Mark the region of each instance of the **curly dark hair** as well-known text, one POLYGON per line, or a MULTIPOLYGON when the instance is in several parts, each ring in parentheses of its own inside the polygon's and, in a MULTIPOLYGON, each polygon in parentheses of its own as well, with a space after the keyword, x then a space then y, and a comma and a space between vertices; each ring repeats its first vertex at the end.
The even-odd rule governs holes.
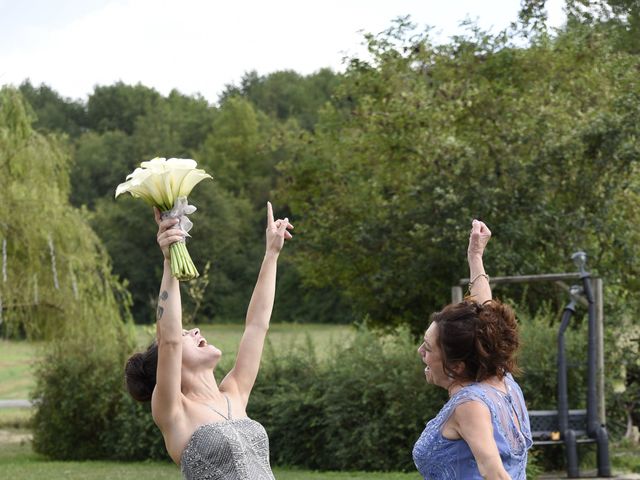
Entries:
POLYGON ((152 394, 156 384, 156 375, 158 359, 158 347, 156 342, 153 342, 145 352, 136 353, 129 358, 125 367, 125 384, 128 391, 133 398, 140 402, 146 402, 151 400, 152 394))
POLYGON ((479 382, 495 376, 501 379, 506 373, 519 374, 520 370, 517 365, 516 353, 520 345, 516 317, 512 308, 494 299, 482 304, 474 301, 466 300, 459 303, 447 305, 444 309, 431 315, 431 321, 437 323, 437 343, 442 353, 442 360, 445 373, 459 381, 474 381, 479 382), (461 362, 465 365, 463 371, 457 373, 453 367, 461 362))

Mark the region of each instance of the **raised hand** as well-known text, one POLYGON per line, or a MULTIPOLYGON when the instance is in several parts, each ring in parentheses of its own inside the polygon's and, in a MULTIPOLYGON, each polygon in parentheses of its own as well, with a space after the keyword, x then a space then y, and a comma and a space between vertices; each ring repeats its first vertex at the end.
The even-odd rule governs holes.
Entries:
POLYGON ((468 258, 481 258, 488 242, 491 236, 491 232, 484 222, 474 219, 472 222, 472 227, 469 240, 468 251, 468 258))
POLYGON ((294 229, 293 225, 289 223, 288 218, 274 220, 272 204, 267 201, 267 217, 266 240, 266 249, 267 253, 273 253, 278 254, 283 247, 285 240, 290 240, 292 236, 289 230, 294 229))
POLYGON ((153 207, 155 220, 158 226, 157 241, 166 260, 170 260, 170 247, 173 243, 184 240, 185 234, 180 228, 174 228, 177 224, 179 220, 176 218, 167 218, 162 220, 159 208, 153 207))

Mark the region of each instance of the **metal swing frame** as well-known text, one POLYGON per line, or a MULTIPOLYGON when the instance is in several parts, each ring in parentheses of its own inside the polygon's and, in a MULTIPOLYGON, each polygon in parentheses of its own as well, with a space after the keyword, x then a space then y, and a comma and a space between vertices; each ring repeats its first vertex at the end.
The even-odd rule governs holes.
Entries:
MULTIPOLYGON (((593 278, 585 268, 587 255, 583 252, 577 252, 572 255, 572 259, 578 268, 578 272, 568 273, 497 277, 489 279, 491 285, 540 282, 553 282, 570 293, 570 301, 564 309, 558 335, 558 374, 557 410, 529 411, 534 445, 564 444, 568 478, 579 478, 577 444, 582 443, 597 443, 598 477, 611 477, 606 422, 604 383, 603 286, 602 278, 593 278), (573 316, 575 316, 577 303, 583 304, 588 310, 587 406, 587 410, 570 410, 567 391, 567 364, 565 350, 565 333, 573 316), (569 286, 564 282, 580 280, 581 284, 569 286)), ((463 287, 469 284, 470 278, 463 278, 451 290, 452 302, 456 303, 463 300, 463 287)))

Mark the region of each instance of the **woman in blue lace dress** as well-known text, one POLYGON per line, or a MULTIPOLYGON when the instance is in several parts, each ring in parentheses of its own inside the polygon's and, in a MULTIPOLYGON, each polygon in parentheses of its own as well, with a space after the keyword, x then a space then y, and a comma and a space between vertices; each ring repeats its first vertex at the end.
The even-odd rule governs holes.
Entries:
POLYGON ((461 303, 448 305, 443 310, 432 315, 430 323, 418 352, 426 365, 425 374, 428 383, 447 389, 449 400, 434 419, 428 422, 413 451, 414 462, 425 479, 436 480, 511 479, 518 480, 526 478, 527 451, 532 444, 528 414, 522 392, 511 374, 518 372, 515 356, 519 343, 516 319, 510 307, 492 299, 489 279, 484 270, 482 255, 492 233, 483 222, 473 220, 468 250, 471 297, 461 303))

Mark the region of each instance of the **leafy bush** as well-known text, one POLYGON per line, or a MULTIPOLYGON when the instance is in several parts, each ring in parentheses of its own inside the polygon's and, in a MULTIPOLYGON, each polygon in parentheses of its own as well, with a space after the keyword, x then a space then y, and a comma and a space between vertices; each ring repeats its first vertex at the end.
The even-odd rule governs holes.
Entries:
POLYGON ((120 460, 170 460, 160 431, 152 419, 150 404, 141 404, 133 400, 126 391, 120 389, 117 404, 115 416, 109 427, 101 436, 101 441, 111 449, 110 458, 120 460))
MULTIPOLYGON (((520 326, 520 337, 523 344, 519 356, 519 364, 524 374, 518 380, 530 410, 549 410, 557 408, 557 339, 559 322, 554 320, 559 319, 561 314, 545 309, 534 316, 518 315, 520 326)), ((587 324, 578 314, 565 333, 566 356, 568 364, 567 378, 568 382, 569 404, 570 409, 586 408, 587 372, 587 324)), ((518 312, 525 310, 516 308, 518 312)))
POLYGON ((84 343, 53 347, 38 367, 38 383, 34 396, 38 407, 34 419, 34 450, 55 459, 70 459, 109 458, 112 453, 111 446, 100 442, 101 433, 109 430, 112 419, 116 412, 117 396, 113 394, 121 388, 122 376, 114 373, 123 369, 114 355, 104 355, 104 349, 95 349, 91 342, 84 343))
POLYGON ((148 405, 140 405, 130 398, 124 387, 124 360, 132 348, 130 338, 126 329, 110 329, 101 324, 94 326, 94 335, 83 335, 79 332, 73 333, 74 339, 68 338, 53 342, 37 368, 37 385, 33 395, 37 408, 33 421, 34 438, 33 443, 36 451, 55 459, 66 460, 111 459, 128 460, 168 458, 161 434, 153 422, 148 405))
MULTIPOLYGON (((416 343, 407 331, 380 337, 367 330, 360 330, 352 343, 334 346, 328 361, 319 362, 310 340, 305 348, 293 348, 280 353, 268 348, 261 374, 250 403, 250 414, 261 421, 269 433, 273 463, 319 469, 414 470, 411 454, 412 446, 424 427, 424 423, 435 415, 446 401, 445 391, 425 385, 422 367, 416 356, 416 343)), ((557 377, 556 373, 558 313, 544 308, 538 315, 519 317, 523 346, 518 359, 525 373, 518 380, 523 390, 529 409, 556 409, 557 377)), ((571 408, 584 408, 586 400, 586 323, 578 315, 566 334, 567 357, 569 362, 568 376, 571 408)), ((546 467, 561 468, 564 456, 561 448, 532 450, 528 473, 533 478, 546 467)))
POLYGON ((413 470, 412 447, 422 431, 427 420, 435 415, 446 399, 443 391, 426 386, 422 367, 416 352, 416 343, 405 329, 393 335, 379 336, 362 329, 351 343, 334 346, 328 361, 318 362, 310 340, 306 348, 296 348, 280 354, 268 349, 261 375, 250 402, 250 414, 261 421, 269 433, 273 463, 283 465, 295 465, 308 468, 336 470, 413 470))

